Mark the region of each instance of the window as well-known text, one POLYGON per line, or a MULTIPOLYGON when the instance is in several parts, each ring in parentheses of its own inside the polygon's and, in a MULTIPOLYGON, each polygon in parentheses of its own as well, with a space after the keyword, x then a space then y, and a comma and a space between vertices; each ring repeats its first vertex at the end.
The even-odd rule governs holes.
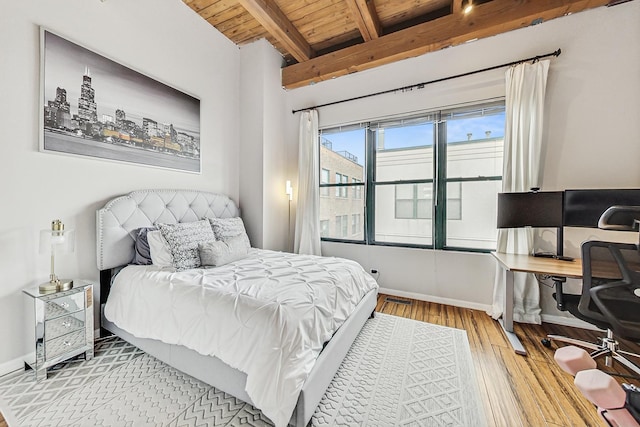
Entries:
POLYGON ((352 235, 358 235, 361 231, 361 214, 353 214, 352 217, 352 235))
MULTIPOLYGON (((355 186, 353 189, 353 195, 354 199, 361 199, 362 197, 362 186, 355 186)), ((352 178, 352 183, 357 183, 355 184, 362 182, 362 181, 356 178, 352 178)))
MULTIPOLYGON (((336 173, 335 176, 335 183, 337 184, 341 184, 348 183, 348 176, 344 175, 340 173, 336 173)), ((347 188, 342 186, 338 186, 340 187, 336 187, 335 192, 336 197, 340 197, 345 198, 347 197, 347 188)))
POLYGON ((321 237, 328 237, 329 235, 329 221, 327 220, 321 220, 320 223, 320 233, 321 237))
MULTIPOLYGON (((395 219, 432 219, 432 186, 429 184, 402 184, 396 185, 395 206, 395 219)), ((448 220, 461 220, 461 204, 460 193, 461 183, 457 182, 453 182, 448 186, 447 197, 447 208, 446 212, 448 220)))
MULTIPOLYGON (((330 171, 327 169, 321 169, 320 184, 328 184, 330 179, 330 171)), ((325 197, 329 197, 329 190, 330 189, 322 187, 320 191, 320 196, 325 197)))
POLYGON ((335 235, 341 237, 345 237, 347 236, 349 224, 348 223, 348 215, 339 215, 335 217, 336 222, 335 235))
POLYGON ((354 241, 364 241, 365 232, 362 219, 356 224, 357 232, 353 231, 353 215, 360 215, 360 219, 364 214, 365 147, 366 129, 358 126, 343 128, 321 132, 320 157, 320 219, 321 223, 327 222, 327 234, 322 236, 325 239, 334 239, 354 241))
MULTIPOLYGON (((321 219, 351 214, 351 241, 360 241, 367 244, 380 244, 448 249, 495 250, 497 233, 495 225, 496 216, 497 194, 500 190, 503 156, 504 102, 495 102, 481 105, 429 112, 423 114, 321 130, 320 167, 335 172, 335 183, 327 183, 321 177, 320 192, 324 195, 328 187, 335 187, 334 196, 321 200, 321 219)), ((323 238, 345 240, 342 219, 339 228, 336 224, 334 235, 323 238)))

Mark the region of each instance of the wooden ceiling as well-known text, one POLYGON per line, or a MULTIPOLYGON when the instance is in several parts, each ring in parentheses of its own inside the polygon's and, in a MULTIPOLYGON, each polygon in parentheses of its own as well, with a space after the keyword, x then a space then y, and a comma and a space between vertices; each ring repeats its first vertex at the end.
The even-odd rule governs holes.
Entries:
POLYGON ((470 13, 465 14, 462 9, 467 0, 182 0, 192 9, 232 41, 240 46, 264 37, 285 57, 286 65, 282 71, 282 83, 287 88, 295 88, 463 43, 469 41, 540 23, 544 21, 591 8, 620 2, 620 0, 472 0, 474 7, 470 13))

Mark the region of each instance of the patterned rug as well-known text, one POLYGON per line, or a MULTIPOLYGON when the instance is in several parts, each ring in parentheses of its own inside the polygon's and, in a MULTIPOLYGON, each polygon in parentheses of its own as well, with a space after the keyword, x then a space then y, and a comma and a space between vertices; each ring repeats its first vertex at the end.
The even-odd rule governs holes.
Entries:
MULTIPOLYGON (((310 422, 311 426, 482 426, 486 423, 465 331, 377 313, 375 318, 368 321, 344 360, 310 422)), ((174 369, 115 336, 97 341, 95 355, 91 361, 78 360, 57 365, 46 380, 36 384, 32 371, 20 371, 0 377, 0 397, 8 407, 0 409, 10 412, 24 426, 268 426, 271 422, 252 406, 174 369)))

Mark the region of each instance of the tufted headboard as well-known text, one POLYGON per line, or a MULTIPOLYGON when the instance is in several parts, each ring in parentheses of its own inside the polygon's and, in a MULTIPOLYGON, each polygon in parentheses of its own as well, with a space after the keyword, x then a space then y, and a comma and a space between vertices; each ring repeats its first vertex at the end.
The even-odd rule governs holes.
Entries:
POLYGON ((176 223, 197 221, 205 217, 217 217, 222 218, 239 216, 239 210, 236 204, 227 196, 213 193, 190 190, 138 190, 112 200, 96 212, 97 252, 97 264, 99 271, 107 270, 128 264, 134 257, 134 230, 139 228, 152 226, 155 222, 166 223, 176 223))

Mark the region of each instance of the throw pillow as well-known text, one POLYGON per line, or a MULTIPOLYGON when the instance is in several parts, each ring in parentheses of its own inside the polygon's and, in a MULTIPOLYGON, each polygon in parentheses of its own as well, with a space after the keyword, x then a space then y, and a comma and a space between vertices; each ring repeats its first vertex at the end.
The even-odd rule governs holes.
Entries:
POLYGON ((212 241, 204 243, 200 243, 198 247, 201 263, 204 266, 211 266, 218 267, 243 258, 248 255, 248 250, 243 236, 237 236, 226 239, 226 241, 212 241))
POLYGON ((150 249, 150 255, 153 265, 163 268, 168 267, 173 267, 173 259, 166 241, 159 230, 155 230, 147 232, 147 238, 150 249))
POLYGON ((203 220, 199 221, 174 224, 159 224, 160 231, 167 242, 173 259, 173 266, 179 271, 201 266, 198 250, 198 244, 215 240, 215 236, 208 221, 203 220))
POLYGON ((143 227, 135 230, 134 256, 131 262, 132 264, 141 265, 151 265, 152 261, 150 252, 150 248, 147 235, 149 231, 153 231, 158 229, 155 227, 143 227))
POLYGON ((225 241, 231 237, 242 236, 247 248, 251 248, 249 239, 244 226, 243 221, 240 217, 235 217, 231 218, 208 218, 216 238, 216 240, 220 240, 225 241))

